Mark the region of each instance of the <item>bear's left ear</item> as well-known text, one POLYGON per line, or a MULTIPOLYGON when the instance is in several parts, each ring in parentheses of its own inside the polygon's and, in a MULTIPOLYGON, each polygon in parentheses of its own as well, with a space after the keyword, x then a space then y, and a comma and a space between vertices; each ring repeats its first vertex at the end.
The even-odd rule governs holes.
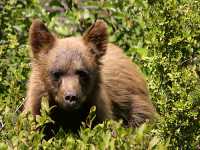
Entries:
POLYGON ((107 47, 108 40, 107 25, 103 20, 97 20, 94 24, 90 26, 88 30, 84 33, 83 38, 85 43, 90 47, 91 51, 95 56, 97 58, 99 58, 105 54, 107 47))

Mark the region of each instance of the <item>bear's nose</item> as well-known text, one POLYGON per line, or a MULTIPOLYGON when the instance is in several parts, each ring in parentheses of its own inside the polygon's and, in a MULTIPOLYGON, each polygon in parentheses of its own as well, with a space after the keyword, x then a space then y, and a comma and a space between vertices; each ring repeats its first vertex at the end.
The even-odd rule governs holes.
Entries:
POLYGON ((67 102, 74 102, 78 100, 78 98, 75 92, 69 92, 65 95, 64 100, 67 102))

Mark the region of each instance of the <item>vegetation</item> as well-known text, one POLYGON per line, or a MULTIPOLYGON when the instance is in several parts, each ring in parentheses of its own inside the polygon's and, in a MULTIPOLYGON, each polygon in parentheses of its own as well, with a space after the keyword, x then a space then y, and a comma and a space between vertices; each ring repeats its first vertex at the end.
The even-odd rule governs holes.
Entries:
POLYGON ((159 0, 155 1, 151 0, 147 1, 137 0, 108 0, 94 1, 50 0, 46 1, 30 0, 0 0, 0 97, 0 149, 103 149, 177 149, 200 149, 200 45, 200 2, 196 0, 159 0), (94 116, 94 109, 92 109, 87 121, 80 130, 79 136, 68 133, 64 133, 61 129, 55 137, 47 141, 43 137, 42 132, 36 129, 51 121, 48 115, 49 109, 44 99, 43 104, 42 115, 35 120, 30 114, 27 118, 20 114, 20 105, 24 102, 27 78, 30 68, 30 59, 28 55, 29 48, 27 41, 28 29, 33 18, 39 18, 44 21, 51 30, 62 37, 81 34, 88 26, 98 18, 105 20, 109 27, 110 41, 115 43, 124 49, 126 54, 132 58, 141 68, 147 79, 152 100, 160 116, 155 123, 144 124, 139 129, 131 129, 123 128, 120 123, 109 121, 98 125, 93 129, 91 129, 91 122, 94 116))

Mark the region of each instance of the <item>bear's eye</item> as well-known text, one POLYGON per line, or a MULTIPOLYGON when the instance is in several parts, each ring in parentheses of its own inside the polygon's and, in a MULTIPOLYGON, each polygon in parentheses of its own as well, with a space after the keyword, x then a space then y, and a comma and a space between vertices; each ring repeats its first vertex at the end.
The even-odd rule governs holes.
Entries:
POLYGON ((85 70, 77 70, 76 73, 80 78, 84 80, 88 80, 89 78, 89 72, 85 70))
POLYGON ((52 70, 51 75, 55 81, 58 81, 60 78, 62 74, 62 72, 58 71, 53 71, 52 70))

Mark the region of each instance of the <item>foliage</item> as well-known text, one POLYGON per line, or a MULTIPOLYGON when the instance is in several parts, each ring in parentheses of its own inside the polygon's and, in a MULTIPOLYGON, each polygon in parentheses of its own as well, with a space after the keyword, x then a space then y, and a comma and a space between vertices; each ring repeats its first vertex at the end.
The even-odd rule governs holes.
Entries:
MULTIPOLYGON (((107 0, 95 1, 49 0, 45 1, 31 0, 1 0, 0 5, 0 71, 0 149, 104 149, 165 149, 168 145, 173 149, 194 149, 200 146, 200 86, 199 82, 200 68, 200 2, 191 0, 182 0, 178 1, 172 0, 145 1, 139 0, 107 0), (51 121, 48 116, 49 108, 44 104, 43 106, 42 115, 35 120, 31 115, 27 116, 19 115, 19 106, 24 102, 27 77, 30 69, 30 59, 28 55, 27 37, 28 29, 33 18, 39 18, 45 22, 49 28, 61 37, 75 35, 80 35, 93 22, 98 18, 105 20, 108 24, 110 36, 110 41, 115 43, 124 49, 126 53, 140 66, 147 78, 152 99, 160 116, 156 123, 151 125, 144 124, 139 129, 127 129, 122 127, 121 124, 113 121, 107 121, 91 129, 90 125, 91 119, 81 128, 79 136, 67 133, 61 130, 55 137, 47 141, 43 138, 42 132, 37 129, 42 127, 45 123, 51 121)), ((92 110, 90 117, 94 114, 92 110)))
POLYGON ((147 67, 150 74, 149 85, 151 88, 153 101, 156 102, 157 110, 162 117, 159 124, 159 131, 165 138, 171 136, 171 143, 176 146, 183 149, 195 148, 195 145, 199 144, 200 126, 200 119, 199 121, 200 113, 200 101, 199 78, 196 72, 200 61, 200 43, 198 42, 200 38, 200 20, 199 9, 200 3, 196 1, 182 1, 178 2, 173 0, 169 0, 161 3, 154 3, 150 8, 150 14, 151 22, 147 22, 147 32, 145 41, 151 57, 147 67), (163 10, 160 10, 161 6, 163 10))
MULTIPOLYGON (((17 118, 16 124, 13 130, 6 135, 8 136, 4 142, 0 143, 0 148, 11 149, 15 148, 18 149, 65 149, 63 148, 70 149, 102 149, 100 150, 109 149, 130 149, 134 147, 136 149, 141 149, 150 148, 148 149, 156 148, 161 149, 165 148, 165 143, 163 143, 159 137, 153 136, 153 133, 149 134, 150 131, 146 124, 143 125, 139 128, 135 130, 131 129, 126 129, 121 126, 121 123, 112 121, 106 121, 105 123, 97 125, 92 129, 90 125, 91 123, 91 118, 89 118, 88 122, 84 124, 80 131, 79 135, 70 134, 70 133, 66 134, 61 128, 56 136, 49 140, 45 140, 42 131, 38 130, 46 123, 51 122, 51 120, 48 116, 49 109, 47 103, 43 100, 42 107, 41 116, 37 116, 35 121, 33 116, 29 114, 25 118, 24 114, 20 114, 18 120, 17 118)), ((92 117, 94 113, 95 109, 91 109, 90 117, 92 117)))

